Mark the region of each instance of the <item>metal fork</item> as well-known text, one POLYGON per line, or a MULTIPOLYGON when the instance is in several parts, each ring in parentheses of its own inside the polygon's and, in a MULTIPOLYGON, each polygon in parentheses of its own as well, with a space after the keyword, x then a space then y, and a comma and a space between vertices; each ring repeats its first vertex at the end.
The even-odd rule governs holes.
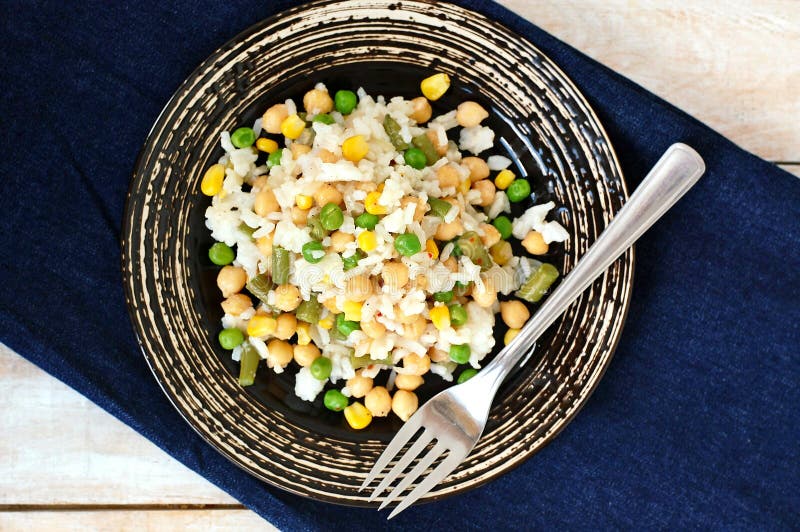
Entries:
POLYGON ((373 501, 391 485, 426 448, 432 442, 436 442, 400 481, 384 500, 379 509, 383 509, 402 494, 440 457, 447 455, 399 504, 389 515, 389 520, 431 490, 463 461, 475 446, 485 427, 492 401, 500 384, 517 363, 526 361, 534 342, 567 308, 575 299, 657 220, 693 186, 706 170, 700 156, 688 145, 677 143, 668 149, 591 247, 518 334, 486 367, 470 380, 441 392, 425 403, 402 427, 379 458, 360 488, 365 489, 417 433, 422 432, 376 487, 369 500, 373 501))

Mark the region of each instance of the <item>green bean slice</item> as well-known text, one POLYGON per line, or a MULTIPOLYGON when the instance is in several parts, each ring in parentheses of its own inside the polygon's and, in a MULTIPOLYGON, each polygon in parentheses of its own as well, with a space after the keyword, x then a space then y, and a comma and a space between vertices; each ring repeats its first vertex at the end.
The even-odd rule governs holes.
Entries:
POLYGON ((272 280, 279 285, 285 284, 288 282, 290 267, 290 260, 289 251, 279 246, 273 247, 272 260, 272 280))

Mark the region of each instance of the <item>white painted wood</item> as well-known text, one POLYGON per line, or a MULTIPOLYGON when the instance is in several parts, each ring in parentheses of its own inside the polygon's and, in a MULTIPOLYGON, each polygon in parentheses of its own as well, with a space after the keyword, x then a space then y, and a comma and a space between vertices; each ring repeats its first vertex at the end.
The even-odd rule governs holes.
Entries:
POLYGON ((152 511, 41 511, 0 513, 0 531, 50 532, 54 531, 67 532, 139 532, 144 530, 161 531, 185 531, 210 532, 225 531, 274 532, 279 530, 248 510, 154 510, 152 511))
POLYGON ((769 160, 788 162, 800 160, 800 9, 798 0, 700 0, 688 2, 684 0, 498 0, 504 5, 595 59, 630 78, 711 126, 743 147, 769 160))
POLYGON ((237 504, 236 500, 164 453, 148 440, 74 391, 0 344, 0 480, 0 505, 11 504, 237 504))
MULTIPOLYGON (((800 4, 795 0, 701 0, 693 3, 676 0, 499 0, 507 6, 553 34, 689 112, 754 153, 771 160, 798 163, 782 167, 800 177, 800 98, 797 94, 800 77, 800 4)), ((71 511, 58 509, 58 505, 155 504, 236 504, 235 500, 160 451, 157 447, 61 383, 0 345, 0 505, 49 505, 57 511, 0 512, 0 530, 271 530, 275 530, 249 510, 71 511)))

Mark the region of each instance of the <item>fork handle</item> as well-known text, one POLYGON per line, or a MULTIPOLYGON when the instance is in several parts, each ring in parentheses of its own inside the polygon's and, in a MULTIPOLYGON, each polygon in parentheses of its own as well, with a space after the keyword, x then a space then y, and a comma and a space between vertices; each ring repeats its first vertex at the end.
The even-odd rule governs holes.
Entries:
POLYGON ((482 372, 489 378, 494 378, 494 391, 521 358, 528 353, 533 343, 567 308, 571 303, 623 253, 697 182, 705 170, 704 162, 697 152, 685 144, 678 143, 670 146, 594 243, 572 270, 541 306, 510 344, 506 346, 482 372))

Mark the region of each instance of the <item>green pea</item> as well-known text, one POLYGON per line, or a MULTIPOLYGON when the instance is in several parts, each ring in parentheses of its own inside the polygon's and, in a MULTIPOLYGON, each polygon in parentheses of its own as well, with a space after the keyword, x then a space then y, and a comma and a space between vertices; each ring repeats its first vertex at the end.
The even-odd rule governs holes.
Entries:
POLYGON ((507 240, 512 234, 513 227, 511 222, 509 218, 503 215, 499 215, 495 220, 493 220, 492 224, 498 231, 500 235, 503 240, 507 240))
POLYGON ((332 363, 330 359, 321 355, 314 360, 309 368, 311 375, 318 380, 326 380, 330 376, 332 369, 332 363))
POLYGON ((233 145, 237 148, 246 148, 251 146, 255 143, 256 137, 254 130, 248 127, 242 127, 237 129, 231 134, 230 139, 233 145))
POLYGON ((417 148, 410 148, 404 152, 404 160, 407 165, 419 170, 426 168, 427 161, 426 157, 424 153, 421 149, 417 148))
POLYGON ((397 236, 394 242, 395 249, 403 256, 411 256, 421 251, 421 244, 419 238, 414 233, 406 233, 397 236))
POLYGON ((227 350, 231 350, 240 345, 244 342, 244 334, 237 328, 227 328, 229 329, 224 329, 219 333, 218 338, 220 345, 227 350))
POLYGON ((470 347, 466 344, 461 345, 451 345, 449 352, 450 359, 454 362, 461 364, 468 363, 471 353, 470 347))
POLYGON ((222 242, 217 242, 210 247, 208 253, 209 258, 214 265, 224 266, 229 264, 234 260, 235 256, 234 252, 231 247, 222 242))
POLYGON ((509 186, 506 191, 507 196, 511 202, 519 202, 530 196, 531 190, 529 182, 524 179, 515 179, 509 186))
POLYGON ((349 90, 340 90, 335 93, 334 100, 336 110, 345 115, 350 114, 355 109, 358 99, 355 93, 349 90))
POLYGON ((315 264, 320 262, 324 256, 324 246, 320 242, 316 241, 311 241, 306 243, 302 247, 302 254, 305 260, 310 263, 315 264), (323 252, 323 256, 315 257, 315 252, 319 252, 323 252))
POLYGON ((283 150, 279 148, 268 156, 267 163, 268 168, 272 168, 272 167, 280 165, 282 157, 283 150))
POLYGON ((478 371, 473 368, 468 368, 463 370, 459 376, 457 380, 457 384, 462 384, 476 375, 478 371))
POLYGON ((336 203, 328 203, 323 206, 320 212, 320 221, 324 229, 331 231, 339 229, 343 223, 344 217, 342 210, 336 203))
POLYGON ((449 291, 437 292, 433 294, 433 299, 438 302, 449 303, 453 299, 454 295, 453 291, 451 290, 449 291))
POLYGON ((352 332, 356 330, 360 330, 360 326, 359 322, 348 320, 345 319, 344 313, 336 314, 336 327, 339 332, 347 338, 352 332))
POLYGON ((328 114, 317 114, 312 120, 312 122, 318 122, 329 125, 334 124, 335 122, 334 118, 328 114))
POLYGON ((379 217, 377 215, 365 212, 357 217, 355 220, 355 225, 358 227, 370 230, 373 230, 379 221, 379 217))
POLYGON ((330 410, 338 412, 343 410, 347 406, 349 401, 347 397, 338 390, 331 389, 326 392, 323 400, 325 407, 330 410))
POLYGON ((466 309, 460 304, 449 305, 450 317, 451 325, 456 326, 464 325, 467 321, 468 317, 466 309))

